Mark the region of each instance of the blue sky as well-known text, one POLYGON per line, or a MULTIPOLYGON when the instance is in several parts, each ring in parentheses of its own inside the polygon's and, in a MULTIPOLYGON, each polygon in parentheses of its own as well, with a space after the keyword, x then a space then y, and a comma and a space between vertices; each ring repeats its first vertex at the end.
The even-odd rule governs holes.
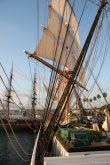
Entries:
POLYGON ((36 9, 35 4, 36 6, 36 1, 34 0, 0 0, 0 44, 0 54, 1 52, 0 58, 3 64, 4 62, 4 65, 7 60, 7 64, 6 67, 10 68, 10 63, 13 61, 17 66, 21 65, 20 66, 24 71, 24 65, 25 67, 26 61, 25 56, 24 56, 22 51, 27 48, 31 50, 32 51, 35 49, 36 45, 36 9))
MULTIPOLYGON (((22 93, 24 91, 30 95, 31 93, 32 84, 29 70, 29 66, 27 57, 23 52, 24 48, 25 49, 33 53, 35 49, 37 44, 37 35, 38 37, 37 28, 37 1, 35 0, 0 0, 0 61, 4 67, 8 75, 9 75, 11 68, 12 62, 13 60, 14 68, 14 78, 13 82, 15 87, 19 92, 19 89, 22 93)), ((39 7, 40 7, 39 12, 40 21, 39 26, 40 35, 42 31, 42 27, 47 19, 45 19, 44 14, 46 15, 46 12, 44 8, 47 4, 48 3, 44 0, 40 0, 39 7)), ((8 83, 0 68, 0 71, 6 83, 8 84, 8 83)), ((32 71, 32 73, 34 69, 33 69, 35 65, 31 62, 32 71)), ((2 89, 4 92, 5 88, 4 90, 2 86, 0 88, 2 94, 2 89)), ((40 74, 42 69, 39 69, 40 72, 40 74)))
MULTIPOLYGON (((0 61, 3 65, 6 70, 6 71, 8 75, 11 69, 12 60, 14 64, 14 68, 16 71, 16 77, 14 77, 15 82, 15 86, 17 89, 22 91, 21 88, 19 89, 17 83, 23 88, 26 93, 30 94, 31 92, 31 82, 27 57, 23 52, 24 49, 28 50, 32 53, 35 49, 37 44, 37 35, 38 37, 37 30, 37 0, 0 0, 0 61), (25 76, 20 76, 20 74, 25 76)), ((86 20, 82 22, 82 27, 84 27, 80 29, 81 36, 81 43, 84 43, 84 41, 91 23, 94 17, 96 12, 97 6, 91 4, 91 7, 87 6, 86 11, 87 12, 89 12, 89 17, 86 13, 83 19, 86 20)), ((48 16, 46 5, 47 7, 47 1, 45 0, 39 0, 40 4, 39 9, 40 13, 39 14, 40 21, 39 26, 39 30, 40 36, 42 33, 42 24, 43 26, 46 24, 47 20, 47 14, 48 16)), ((105 71, 107 74, 107 71, 109 67, 108 61, 105 62, 106 69, 103 69, 102 75, 99 80, 101 85, 105 88, 107 88, 107 82, 110 83, 110 78, 109 74, 105 75, 105 71)), ((84 4, 84 1, 78 1, 78 7, 76 7, 76 12, 77 10, 80 14, 84 4)), ((43 67, 43 66, 39 64, 41 68, 37 71, 40 73, 39 77, 42 76, 44 80, 44 75, 42 75, 43 67)), ((32 69, 33 67, 34 69, 34 64, 32 63, 31 62, 32 69)), ((110 85, 108 85, 108 88, 110 88, 110 85)))

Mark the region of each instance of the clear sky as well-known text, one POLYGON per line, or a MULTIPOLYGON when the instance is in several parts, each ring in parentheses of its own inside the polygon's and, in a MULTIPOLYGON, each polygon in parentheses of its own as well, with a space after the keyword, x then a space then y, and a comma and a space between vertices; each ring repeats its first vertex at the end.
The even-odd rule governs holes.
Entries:
MULTIPOLYGON (((22 90, 21 91, 23 95, 23 90, 30 95, 31 91, 31 82, 27 57, 23 52, 24 49, 28 50, 32 53, 35 49, 37 44, 37 39, 38 35, 37 30, 37 0, 0 0, 0 61, 6 70, 6 71, 8 75, 11 69, 12 60, 14 64, 15 75, 14 76, 15 86, 18 90, 22 90), (19 89, 18 87, 19 86, 22 88, 19 89), (19 85, 16 84, 18 83, 19 85)), ((89 2, 86 8, 86 12, 89 12, 89 16, 86 14, 84 18, 85 22, 84 20, 82 23, 83 28, 80 29, 81 40, 81 44, 84 43, 85 37, 86 36, 91 23, 95 15, 96 10, 97 8, 98 7, 91 3, 91 7, 89 2)), ((42 33, 42 24, 43 26, 46 24, 47 20, 47 3, 49 0, 48 1, 44 0, 39 0, 39 35, 43 34, 42 33)), ((108 73, 106 78, 105 71, 107 74, 107 70, 110 69, 108 62, 107 60, 104 65, 107 66, 105 70, 103 70, 102 75, 99 80, 101 85, 104 87, 102 88, 108 88, 110 93, 110 85, 107 83, 110 83, 110 73, 109 75, 108 73)), ((76 7, 76 12, 77 10, 80 14, 83 7, 85 1, 79 0, 78 1, 78 7, 76 7)), ((43 65, 39 66, 42 67, 38 71, 40 75, 39 76, 39 77, 43 75, 41 75, 43 65)), ((33 69, 34 67, 33 62, 31 65, 33 69)), ((2 92, 2 86, 0 89, 1 90, 0 95, 2 92)))
MULTIPOLYGON (((14 68, 14 79, 13 81, 17 90, 21 90, 21 93, 26 92, 29 94, 31 93, 31 89, 32 85, 29 69, 29 66, 27 57, 23 52, 24 48, 25 49, 31 52, 34 52, 35 48, 36 48, 38 35, 37 30, 37 1, 35 0, 0 0, 0 61, 6 70, 7 74, 9 75, 11 68, 12 62, 13 60, 14 68)), ((46 17, 46 9, 47 1, 43 0, 40 0, 39 7, 39 19, 40 17, 39 23, 40 21, 39 26, 40 30, 39 35, 40 35, 42 31, 42 27, 47 19, 45 21, 44 13, 46 17)), ((0 71, 5 81, 5 77, 2 72, 1 68, 0 67, 0 71)), ((32 63, 31 65, 32 69, 32 73, 35 65, 32 63)), ((0 88, 0 93, 2 93, 2 85, 0 88)), ((8 81, 4 82, 8 83, 8 81)))
POLYGON ((22 51, 27 48, 28 49, 32 51, 35 49, 36 45, 36 0, 0 0, 0 45, 0 58, 1 62, 6 66, 4 67, 10 68, 12 60, 13 60, 14 64, 19 67, 19 65, 21 69, 26 71, 26 56, 22 54, 24 53, 22 51))

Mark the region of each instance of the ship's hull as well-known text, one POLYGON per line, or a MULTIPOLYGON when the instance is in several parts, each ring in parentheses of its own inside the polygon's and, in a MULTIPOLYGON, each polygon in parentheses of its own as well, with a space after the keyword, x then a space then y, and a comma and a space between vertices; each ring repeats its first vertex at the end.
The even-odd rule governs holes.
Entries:
POLYGON ((4 125, 6 128, 6 129, 10 129, 10 124, 12 128, 17 129, 28 128, 32 130, 36 130, 37 129, 38 130, 40 126, 40 121, 35 121, 35 122, 31 120, 11 120, 8 122, 7 120, 3 120, 3 122, 0 122, 0 128, 2 129, 4 125))
MULTIPOLYGON (((95 151, 86 151, 82 152, 81 148, 80 151, 81 152, 70 152, 66 151, 66 150, 62 144, 57 137, 55 137, 53 143, 53 149, 54 157, 45 157, 44 160, 44 165, 55 165, 55 164, 59 165, 63 164, 64 165, 110 165, 110 145, 108 149, 107 147, 105 152, 105 150, 103 147, 101 151, 98 151, 98 149, 95 151)), ((101 149, 100 146, 99 148, 101 149)))

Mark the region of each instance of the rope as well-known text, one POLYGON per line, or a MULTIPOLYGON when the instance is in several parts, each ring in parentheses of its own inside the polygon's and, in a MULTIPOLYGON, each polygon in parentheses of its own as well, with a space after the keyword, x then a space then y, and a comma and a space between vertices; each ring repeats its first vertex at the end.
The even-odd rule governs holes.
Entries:
MULTIPOLYGON (((100 5, 94 1, 92 0, 87 0, 90 2, 94 4, 99 7, 100 5)), ((107 6, 104 10, 108 12, 110 12, 110 8, 108 7, 107 6)), ((108 2, 107 1, 107 3, 108 3, 108 2)))
MULTIPOLYGON (((34 131, 34 130, 24 118, 22 119, 26 122, 27 126, 29 126, 30 129, 34 131)), ((17 105, 15 101, 11 98, 11 99, 17 107, 21 109, 22 110, 24 109, 22 108, 18 105, 17 105)), ((2 81, 6 89, 7 91, 8 89, 6 86, 6 85, 1 76, 0 77, 0 78, 2 81)))
MULTIPOLYGON (((15 90, 13 86, 12 85, 11 83, 12 88, 20 102, 21 106, 22 104, 22 108, 18 105, 16 104, 14 100, 13 101, 17 107, 19 107, 22 111, 24 109, 25 111, 25 108, 20 100, 20 99, 15 90)), ((9 79, 4 69, 2 64, 0 63, 1 66, 9 82, 9 79)), ((22 119, 26 122, 27 126, 28 126, 34 131, 34 129, 30 126, 29 125, 29 123, 24 119, 22 119)), ((4 85, 5 83, 4 82, 2 78, 0 77, 3 83, 4 85)), ((5 86, 6 88, 7 90, 8 88, 6 86, 5 84, 5 86)), ((12 99, 12 98, 11 97, 11 99, 12 99)))
MULTIPOLYGON (((45 105, 44 114, 42 125, 45 125, 43 123, 45 123, 47 116, 47 112, 48 114, 49 107, 51 100, 54 87, 55 83, 55 77, 54 79, 55 75, 55 73, 52 69, 50 79, 49 86, 47 94, 46 102, 45 105), (52 81, 53 83, 53 88, 52 85, 52 81), (51 88, 52 86, 52 90, 51 88)), ((62 29, 63 19, 61 21, 60 28, 58 36, 58 40, 57 41, 55 53, 54 52, 55 56, 54 54, 53 67, 55 64, 55 59, 57 51, 57 49, 60 37, 61 29, 62 29)), ((66 0, 65 2, 63 12, 63 16, 65 11, 66 5, 66 0)))
MULTIPOLYGON (((0 115, 0 120, 2 124, 6 134, 10 142, 10 143, 17 154, 19 158, 20 156, 21 160, 23 160, 25 162, 29 162, 31 160, 27 160, 20 155, 16 148, 9 135, 5 125, 0 115)), ((2 103, 1 100, 0 98, 0 102, 2 103)), ((1 105, 2 105, 3 104, 1 104, 1 105)), ((11 128, 11 127, 10 126, 10 128, 11 128)))
POLYGON ((31 67, 30 61, 30 57, 28 55, 27 59, 28 58, 29 67, 30 73, 32 84, 33 84, 32 72, 31 67))
MULTIPOLYGON (((107 42, 108 44, 108 40, 107 40, 105 45, 106 45, 104 54, 100 68, 96 78, 95 77, 93 73, 93 70, 92 69, 88 67, 88 69, 89 69, 94 80, 94 84, 92 85, 90 90, 91 92, 90 91, 87 97, 89 97, 89 95, 90 95, 93 89, 95 84, 97 84, 97 86, 99 86, 97 82, 97 80, 100 74, 102 68, 106 59, 107 53, 109 48, 107 42)), ((102 47, 105 42, 105 40, 104 38, 102 45, 102 47)), ((99 53, 100 55, 101 53, 101 48, 99 53)), ((98 87, 100 91, 102 91, 100 89, 100 87, 98 87)), ((107 104, 108 104, 107 101, 108 100, 105 100, 107 104)), ((107 35, 107 34, 106 33, 106 35, 107 35)), ((103 92, 101 92, 101 93, 102 93, 103 92)), ((104 99, 105 99, 105 98, 104 97, 104 99)))
MULTIPOLYGON (((78 26, 77 29, 76 28, 75 34, 71 44, 69 53, 68 52, 67 59, 66 59, 65 65, 64 65, 64 69, 67 63, 72 47, 72 46, 75 39, 75 37, 78 30, 78 27, 79 27, 86 6, 87 0, 86 1, 84 5, 83 10, 79 22, 78 22, 78 26)), ((69 18, 69 23, 71 19, 72 12, 71 13, 69 18)), ((73 5, 71 11, 73 11, 73 8, 75 1, 73 2, 73 5)), ((64 44, 67 36, 66 36, 68 34, 66 33, 65 37, 64 44)), ((52 108, 53 101, 51 105, 52 108)), ((68 27, 67 29, 69 28, 69 26, 68 27)), ((68 32, 68 30, 67 31, 68 32)), ((59 62, 61 62, 59 61, 59 62)), ((68 24, 69 25, 69 24, 68 24)), ((62 52, 61 52, 62 53, 62 52)), ((60 59, 61 60, 61 59, 60 59)), ((63 70, 64 71, 64 70, 63 70)), ((56 96, 56 95, 55 95, 56 96)))
MULTIPOLYGON (((85 63, 84 71, 85 69, 86 72, 85 73, 86 75, 87 70, 89 67, 90 59, 95 48, 95 51, 96 49, 95 54, 95 55, 93 59, 92 65, 89 70, 88 76, 86 80, 85 86, 87 86, 87 84, 89 81, 91 77, 91 71, 92 73, 94 69, 98 60, 97 60, 101 55, 101 50, 103 49, 100 49, 99 55, 97 58, 96 56, 96 50, 98 53, 97 43, 98 45, 99 35, 101 34, 101 30, 102 24, 103 19, 100 20, 102 21, 100 21, 98 26, 97 27, 95 38, 93 42, 93 44, 88 57, 85 63)), ((84 92, 84 89, 80 94, 81 96, 82 92, 84 92)), ((85 76, 83 74, 82 72, 82 76, 85 76)), ((92 86, 91 89, 93 89, 92 86)))
POLYGON ((30 158, 29 160, 27 160, 20 155, 15 146, 11 140, 11 139, 8 133, 4 123, 2 119, 1 120, 1 116, 0 115, 0 120, 2 124, 6 134, 10 142, 10 143, 17 154, 19 158, 20 156, 21 160, 23 160, 25 162, 30 162, 30 158))
MULTIPOLYGON (((16 136, 10 123, 8 119, 7 120, 7 121, 11 130, 14 137, 18 145, 22 151, 25 155, 32 155, 28 153, 23 149, 23 148, 19 142, 16 136)), ((5 110, 4 106, 3 105, 2 100, 0 98, 0 102, 3 110, 5 110)), ((7 118, 7 115, 6 116, 7 118)))
MULTIPOLYGON (((20 99, 15 90, 12 84, 11 83, 12 88, 16 95, 18 99, 20 104, 24 107, 20 99)), ((9 82, 10 82, 9 78, 8 77, 2 64, 1 63, 0 61, 0 65, 3 71, 9 82)), ((25 109, 26 108, 24 108, 24 109, 25 109)))

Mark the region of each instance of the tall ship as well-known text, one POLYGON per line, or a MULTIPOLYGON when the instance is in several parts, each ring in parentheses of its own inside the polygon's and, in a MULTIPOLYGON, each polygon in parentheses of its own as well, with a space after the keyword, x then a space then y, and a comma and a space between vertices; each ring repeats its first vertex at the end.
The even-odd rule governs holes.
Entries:
MULTIPOLYGON (((101 93, 104 97, 104 95, 97 80, 92 71, 93 68, 89 66, 95 51, 97 43, 101 41, 101 30, 105 23, 103 23, 108 2, 104 0, 97 2, 93 1, 90 3, 95 3, 98 7, 95 15, 89 26, 90 26, 88 33, 83 44, 81 42, 80 35, 81 22, 88 3, 89 2, 85 1, 82 12, 80 16, 75 13, 74 9, 76 1, 60 0, 52 0, 49 4, 49 14, 47 26, 43 28, 43 34, 40 40, 34 53, 32 54, 27 51, 24 52, 30 57, 46 66, 52 70, 51 72, 48 90, 47 89, 47 94, 43 117, 33 153, 34 159, 32 156, 32 163, 40 165, 41 164, 60 164, 90 164, 91 161, 93 165, 94 164, 109 164, 109 152, 110 148, 109 139, 110 123, 109 104, 107 109, 103 112, 103 116, 100 116, 100 111, 99 114, 89 101, 90 107, 90 116, 88 116, 88 113, 82 102, 82 95, 87 101, 87 99, 83 94, 88 91, 87 86, 88 80, 87 75, 89 70, 90 77, 92 75, 95 82, 98 86, 101 93), (63 157, 44 158, 52 155, 57 156, 65 156, 63 157), (74 103, 75 108, 71 108, 71 103, 74 103), (102 157, 104 153, 105 155, 102 157)), ((85 29, 87 24, 85 19, 85 29)))
MULTIPOLYGON (((109 1, 105 0, 61 0, 48 0, 43 3, 43 0, 37 2, 37 45, 33 53, 31 53, 27 50, 23 50, 27 56, 29 61, 30 59, 37 65, 41 65, 44 73, 44 79, 40 78, 41 80, 39 84, 44 87, 45 92, 39 89, 39 93, 43 95, 44 100, 42 100, 42 109, 41 115, 37 114, 36 107, 36 103, 38 95, 36 93, 36 76, 42 76, 42 71, 38 70, 37 74, 34 74, 34 79, 32 79, 33 91, 31 99, 32 115, 32 121, 36 127, 36 123, 39 119, 39 127, 36 128, 36 139, 31 158, 29 164, 34 165, 58 165, 62 164, 69 165, 73 164, 74 165, 81 164, 79 165, 101 164, 105 165, 110 163, 110 105, 107 99, 107 95, 103 90, 98 80, 102 76, 101 73, 105 60, 110 58, 108 56, 110 48, 109 38, 110 36, 109 29, 110 14, 109 16, 110 9, 109 1), (40 25, 43 15, 45 20, 43 25, 40 25), (95 85, 100 93, 101 94, 97 94, 95 85), (99 100, 102 96, 104 104, 99 100), (97 96, 92 95, 93 90, 97 96), (47 13, 40 8, 46 9, 47 13), (91 100, 90 96, 94 97, 91 100), (106 106, 102 105, 106 104, 106 106)), ((105 78, 108 70, 104 70, 104 76, 105 78)), ((8 99, 10 99, 10 91, 8 91, 8 99)), ((9 114, 9 104, 7 104, 8 110, 9 114)), ((31 74, 31 67, 30 72, 31 74)))

